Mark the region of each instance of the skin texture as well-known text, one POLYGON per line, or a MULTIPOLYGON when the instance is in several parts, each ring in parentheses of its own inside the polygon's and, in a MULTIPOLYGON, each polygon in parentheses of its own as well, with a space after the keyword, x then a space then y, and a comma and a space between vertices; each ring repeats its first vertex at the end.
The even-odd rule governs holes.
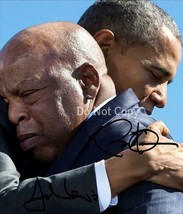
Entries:
POLYGON ((154 48, 149 46, 141 45, 137 45, 130 47, 126 47, 125 41, 120 41, 116 40, 115 36, 112 31, 105 29, 98 31, 94 36, 94 37, 100 46, 104 54, 106 60, 106 64, 108 69, 108 73, 113 80, 115 85, 117 94, 129 88, 133 89, 140 101, 140 105, 144 107, 149 115, 151 114, 155 106, 161 108, 165 106, 167 101, 167 88, 168 84, 172 81, 176 73, 179 64, 181 59, 181 44, 179 40, 173 36, 173 35, 165 26, 162 30, 161 36, 159 39, 159 47, 154 48))
POLYGON ((106 76, 106 69, 102 53, 88 33, 82 30, 78 26, 66 23, 58 24, 60 23, 48 24, 30 28, 16 35, 4 48, 1 53, 0 58, 1 88, 0 87, 1 94, 8 105, 8 112, 10 121, 16 125, 17 136, 20 141, 21 148, 25 151, 32 151, 36 159, 49 162, 53 161, 64 149, 82 122, 92 110, 94 106, 94 102, 100 85, 99 80, 99 75, 106 76), (86 54, 83 50, 75 53, 76 48, 82 45, 82 38, 89 40, 88 47, 84 47, 87 50, 97 46, 93 59, 90 54, 86 54), (79 115, 77 113, 79 107, 83 109, 83 113, 79 115), (98 74, 93 66, 100 67, 98 74), (67 45, 65 41, 70 41, 68 49, 66 51, 67 45), (101 59, 100 63, 95 61, 95 57, 101 59), (79 38, 81 31, 83 36, 80 41, 79 38), (93 65, 86 62, 93 62, 93 65), (76 38, 78 42, 75 43, 76 38))

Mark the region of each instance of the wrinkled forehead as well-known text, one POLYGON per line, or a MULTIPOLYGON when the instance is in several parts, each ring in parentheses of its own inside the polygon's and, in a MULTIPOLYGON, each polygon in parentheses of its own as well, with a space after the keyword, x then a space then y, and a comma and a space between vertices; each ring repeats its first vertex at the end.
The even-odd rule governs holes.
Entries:
POLYGON ((46 50, 48 49, 48 44, 43 44, 43 42, 39 41, 39 38, 29 35, 26 37, 27 36, 23 36, 19 35, 21 36, 14 37, 8 42, 6 46, 2 49, 1 53, 0 58, 3 62, 4 67, 5 66, 8 64, 13 64, 23 60, 26 61, 30 60, 33 58, 37 58, 37 60, 41 60, 44 56, 45 57, 46 50))
POLYGON ((47 57, 48 51, 49 49, 51 53, 51 44, 50 46, 48 41, 47 43, 47 39, 41 39, 39 35, 29 34, 31 33, 28 33, 24 32, 19 35, 12 38, 2 50, 0 54, 0 59, 1 67, 5 70, 9 67, 14 67, 22 69, 25 67, 27 67, 29 71, 35 70, 34 69, 34 67, 37 66, 42 67, 43 64, 47 65, 47 57))
POLYGON ((19 74, 21 72, 26 74, 24 75, 30 74, 30 75, 40 70, 40 71, 42 70, 43 72, 43 67, 44 57, 37 54, 25 52, 25 53, 18 56, 15 56, 17 55, 11 53, 9 54, 2 55, 2 57, 0 57, 0 70, 1 74, 2 72, 6 75, 15 73, 19 74))
POLYGON ((29 88, 29 90, 35 89, 42 88, 46 87, 48 85, 52 85, 56 87, 56 84, 55 77, 50 75, 50 74, 44 66, 40 62, 36 57, 35 55, 28 55, 30 56, 20 57, 8 64, 8 60, 6 63, 0 70, 0 95, 4 97, 8 97, 8 94, 14 95, 26 88, 29 88))
POLYGON ((2 88, 5 84, 8 88, 12 86, 17 85, 19 81, 20 82, 25 79, 30 80, 34 78, 38 81, 40 80, 42 81, 46 78, 46 74, 47 70, 45 64, 44 66, 44 62, 46 62, 46 59, 43 53, 41 55, 40 52, 35 49, 26 47, 27 46, 21 46, 16 45, 16 46, 10 44, 10 45, 6 47, 1 51, 0 56, 0 80, 2 88))

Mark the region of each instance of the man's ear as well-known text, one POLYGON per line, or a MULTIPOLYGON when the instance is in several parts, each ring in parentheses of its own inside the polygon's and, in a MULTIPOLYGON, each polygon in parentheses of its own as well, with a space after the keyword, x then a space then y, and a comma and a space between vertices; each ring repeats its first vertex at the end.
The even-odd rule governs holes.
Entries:
POLYGON ((98 73, 92 64, 86 63, 85 63, 77 69, 77 79, 78 79, 80 84, 83 91, 83 94, 85 98, 85 100, 92 100, 96 98, 98 90, 99 90, 99 77, 98 73))
POLYGON ((114 34, 111 30, 107 29, 103 29, 98 31, 97 31, 94 36, 93 36, 99 45, 102 50, 105 57, 106 58, 108 50, 113 44, 115 40, 115 38, 114 34))

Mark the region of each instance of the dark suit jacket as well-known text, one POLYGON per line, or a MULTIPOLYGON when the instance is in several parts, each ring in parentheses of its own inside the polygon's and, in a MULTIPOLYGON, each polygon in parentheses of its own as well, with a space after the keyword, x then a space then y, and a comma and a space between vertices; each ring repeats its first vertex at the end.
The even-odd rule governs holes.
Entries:
MULTIPOLYGON (((139 129, 143 129, 155 120, 147 115, 143 108, 138 108, 138 100, 131 89, 129 90, 121 94, 102 107, 98 113, 93 115, 90 119, 86 120, 83 125, 67 148, 65 152, 57 161, 50 170, 48 174, 52 174, 64 171, 85 165, 99 160, 108 158, 127 148, 134 143, 139 129), (119 113, 120 109, 122 113, 119 113)), ((119 195, 119 201, 118 206, 108 209, 106 213, 144 214, 170 214, 168 213, 175 214, 183 213, 183 208, 179 201, 183 201, 183 194, 180 192, 154 184, 147 182, 143 182, 130 188, 119 195), (175 210, 179 205, 180 209, 175 210)))

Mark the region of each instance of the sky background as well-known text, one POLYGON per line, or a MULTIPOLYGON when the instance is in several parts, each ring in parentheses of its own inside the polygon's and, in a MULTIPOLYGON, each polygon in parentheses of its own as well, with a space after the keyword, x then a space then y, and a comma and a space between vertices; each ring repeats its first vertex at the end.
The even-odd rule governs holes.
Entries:
MULTIPOLYGON (((70 21, 76 23, 85 10, 92 4, 96 1, 90 0, 77 0, 73 1, 55 0, 16 0, 0 0, 0 50, 8 40, 14 35, 21 30, 30 26, 46 22, 53 21, 70 21)), ((183 118, 182 114, 183 104, 183 61, 179 67, 177 75, 174 80, 169 86, 168 105, 163 109, 156 109, 152 116, 159 120, 163 120, 169 128, 174 139, 179 142, 183 142, 183 118)), ((183 34, 183 0, 154 0, 154 2, 162 8, 172 16, 178 24, 182 34, 183 34)))

